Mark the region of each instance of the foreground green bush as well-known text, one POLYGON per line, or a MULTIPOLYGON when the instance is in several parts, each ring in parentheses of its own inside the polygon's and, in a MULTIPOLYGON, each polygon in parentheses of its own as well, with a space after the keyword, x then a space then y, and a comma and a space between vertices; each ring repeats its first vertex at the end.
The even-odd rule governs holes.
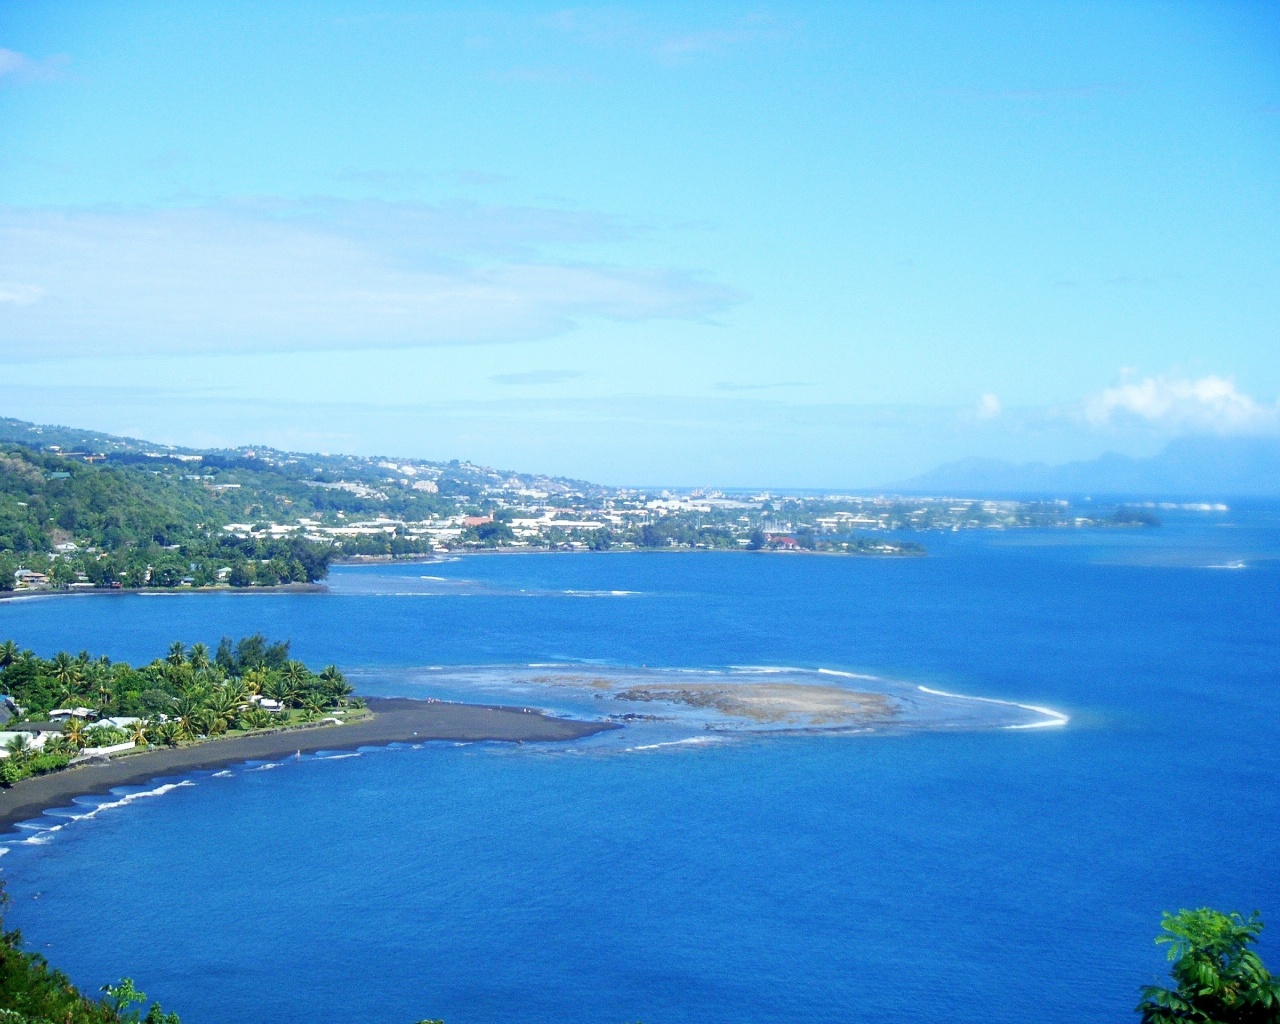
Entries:
POLYGON ((1168 945, 1174 988, 1147 986, 1142 991, 1143 999, 1137 1008, 1145 1024, 1280 1024, 1280 983, 1273 979, 1253 949, 1263 925, 1256 910, 1247 920, 1237 913, 1225 914, 1206 908, 1163 915, 1162 931, 1155 941, 1168 945))
MULTIPOLYGON (((105 986, 103 999, 95 1000, 79 993, 63 973, 50 967, 42 956, 22 950, 20 933, 16 930, 6 931, 0 923, 0 1024, 145 1024, 180 1024, 178 1016, 163 1011, 158 1003, 151 1004, 144 1014, 146 995, 136 990, 131 979, 123 979, 117 986, 105 986)), ((0 890, 0 903, 7 899, 0 890)))

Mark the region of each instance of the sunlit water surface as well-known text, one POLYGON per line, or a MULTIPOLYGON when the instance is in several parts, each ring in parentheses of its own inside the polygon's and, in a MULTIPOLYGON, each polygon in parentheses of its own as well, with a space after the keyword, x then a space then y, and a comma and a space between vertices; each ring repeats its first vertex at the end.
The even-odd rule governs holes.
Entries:
MULTIPOLYGON (((330 594, 105 596, 0 603, 0 633, 47 655, 62 647, 145 661, 176 639, 210 641, 255 631, 293 639, 295 654, 312 663, 339 662, 366 692, 509 703, 580 716, 634 716, 621 731, 567 746, 436 743, 246 766, 138 787, 58 812, 3 843, 10 921, 86 989, 127 974, 190 1024, 339 1021, 557 1022, 658 1021, 1069 1022, 1130 1019, 1137 989, 1166 968, 1151 939, 1162 909, 1205 904, 1263 912, 1280 934, 1280 518, 1269 508, 1170 516, 1159 530, 930 536, 930 558, 901 560, 704 554, 514 556, 335 570, 330 594), (886 693, 906 709, 892 720, 836 720, 828 713, 743 714, 738 703, 618 699, 619 692, 762 683, 886 693)), ((1274 934, 1262 951, 1280 960, 1274 934)))

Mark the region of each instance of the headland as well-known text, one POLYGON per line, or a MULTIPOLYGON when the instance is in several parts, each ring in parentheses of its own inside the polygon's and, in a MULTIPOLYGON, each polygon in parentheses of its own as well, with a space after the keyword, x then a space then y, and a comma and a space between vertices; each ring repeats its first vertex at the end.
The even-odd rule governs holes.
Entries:
POLYGON ((365 698, 371 714, 351 724, 293 728, 217 739, 174 747, 156 747, 23 780, 0 792, 0 832, 52 808, 69 805, 76 796, 107 795, 114 787, 143 784, 157 778, 219 768, 251 760, 273 760, 300 753, 437 740, 457 741, 560 742, 573 740, 618 727, 612 723, 562 719, 519 708, 451 703, 403 698, 365 698))

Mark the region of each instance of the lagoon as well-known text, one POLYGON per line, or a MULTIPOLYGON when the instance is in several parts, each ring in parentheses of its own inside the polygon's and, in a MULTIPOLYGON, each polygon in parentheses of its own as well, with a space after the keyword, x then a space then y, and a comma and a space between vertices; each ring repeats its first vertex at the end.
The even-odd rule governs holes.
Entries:
MULTIPOLYGON (((909 686, 1049 708, 1071 717, 1062 729, 873 730, 865 734, 700 733, 714 742, 648 744, 643 724, 572 745, 421 744, 194 775, 152 797, 117 794, 110 807, 32 843, 9 841, 0 865, 13 900, 8 919, 86 989, 128 973, 187 1022, 446 1021, 1063 1021, 1128 1019, 1140 986, 1166 969, 1152 938, 1162 909, 1205 904, 1264 912, 1264 955, 1276 960, 1280 930, 1280 514, 1265 506, 1224 513, 1174 515, 1157 531, 963 533, 927 539, 929 558, 897 560, 705 553, 479 557, 437 563, 335 568, 327 594, 106 595, 0 604, 0 634, 46 654, 65 647, 145 660, 174 639, 210 641, 256 631, 291 639, 307 663, 337 662, 365 693, 466 698, 467 677, 497 666, 553 665, 587 673, 784 668, 861 673, 909 686)), ((543 692, 538 706, 559 714, 590 710, 566 694, 543 692)), ((674 739, 700 735, 688 722, 672 728, 674 739)))

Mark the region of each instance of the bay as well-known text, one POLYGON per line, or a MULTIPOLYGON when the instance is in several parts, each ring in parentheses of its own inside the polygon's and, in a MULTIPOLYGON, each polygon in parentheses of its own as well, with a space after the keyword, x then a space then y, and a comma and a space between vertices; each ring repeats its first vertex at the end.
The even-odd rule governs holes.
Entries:
POLYGON ((335 569, 328 594, 96 595, 0 603, 0 634, 47 655, 63 648, 147 661, 176 638, 191 642, 258 631, 287 639, 308 664, 339 663, 369 692, 432 696, 431 666, 562 665, 717 670, 743 666, 838 670, 1054 709, 1071 716, 1066 728, 893 732, 864 735, 739 735, 722 742, 636 751, 630 742, 559 747, 437 744, 234 769, 76 820, 38 844, 10 842, 0 864, 13 901, 7 919, 86 989, 127 974, 190 1024, 250 1021, 710 1021, 1065 1021, 1130 1019, 1138 988, 1167 969, 1152 939, 1162 910, 1202 904, 1265 914, 1264 956, 1280 960, 1280 518, 1271 506, 1217 513, 1167 513, 1160 529, 929 536, 929 558, 883 559, 696 553, 505 556, 335 569))

